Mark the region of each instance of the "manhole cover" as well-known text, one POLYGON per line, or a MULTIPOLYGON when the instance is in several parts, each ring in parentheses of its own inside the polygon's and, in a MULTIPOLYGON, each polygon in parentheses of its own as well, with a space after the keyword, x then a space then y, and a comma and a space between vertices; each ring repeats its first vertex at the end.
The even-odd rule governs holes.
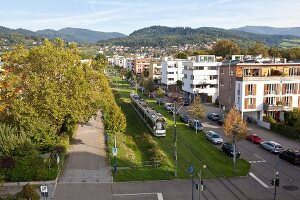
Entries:
POLYGON ((281 187, 285 189, 285 190, 292 191, 298 190, 298 187, 296 186, 286 185, 281 187))

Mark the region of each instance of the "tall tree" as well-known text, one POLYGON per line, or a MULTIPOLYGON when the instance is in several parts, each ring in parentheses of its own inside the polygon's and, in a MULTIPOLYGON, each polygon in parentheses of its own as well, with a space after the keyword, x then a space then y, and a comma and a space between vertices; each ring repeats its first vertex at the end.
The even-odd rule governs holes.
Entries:
POLYGON ((213 51, 215 55, 224 57, 236 54, 240 54, 240 46, 239 48, 238 44, 231 40, 220 40, 214 45, 213 50, 213 51))
POLYGON ((237 109, 233 108, 232 108, 226 116, 224 122, 224 131, 226 136, 232 139, 232 140, 234 147, 233 165, 233 169, 235 170, 236 162, 236 145, 238 141, 244 138, 245 138, 247 129, 247 124, 245 120, 242 117, 240 113, 237 109))
POLYGON ((251 46, 250 46, 248 50, 249 54, 254 55, 254 56, 262 54, 265 57, 269 55, 267 46, 262 43, 258 42, 255 43, 251 46))
POLYGON ((282 49, 281 49, 277 47, 272 47, 268 50, 268 54, 273 57, 278 57, 276 58, 280 57, 279 58, 283 56, 282 53, 282 49))
POLYGON ((197 118, 204 118, 206 113, 206 109, 205 108, 201 102, 201 100, 199 96, 196 96, 194 102, 193 102, 188 110, 188 114, 189 113, 197 118))

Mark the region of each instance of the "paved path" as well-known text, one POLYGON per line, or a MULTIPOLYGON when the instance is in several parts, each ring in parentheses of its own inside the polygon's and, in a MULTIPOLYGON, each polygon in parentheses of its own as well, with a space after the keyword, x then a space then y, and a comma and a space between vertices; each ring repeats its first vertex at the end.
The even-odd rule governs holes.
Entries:
POLYGON ((69 152, 62 175, 58 181, 62 183, 71 182, 86 182, 90 183, 99 182, 105 183, 112 182, 112 176, 110 171, 107 162, 104 137, 104 129, 103 124, 100 113, 98 113, 97 117, 90 119, 88 123, 80 125, 78 127, 69 152))

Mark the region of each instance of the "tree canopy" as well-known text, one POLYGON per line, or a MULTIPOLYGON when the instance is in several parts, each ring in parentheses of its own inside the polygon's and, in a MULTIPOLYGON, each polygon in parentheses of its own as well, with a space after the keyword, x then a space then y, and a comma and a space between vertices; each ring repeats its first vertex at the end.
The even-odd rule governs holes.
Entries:
POLYGON ((240 54, 240 46, 239 48, 238 44, 231 40, 220 40, 214 45, 213 50, 213 51, 215 55, 224 57, 236 54, 240 54))

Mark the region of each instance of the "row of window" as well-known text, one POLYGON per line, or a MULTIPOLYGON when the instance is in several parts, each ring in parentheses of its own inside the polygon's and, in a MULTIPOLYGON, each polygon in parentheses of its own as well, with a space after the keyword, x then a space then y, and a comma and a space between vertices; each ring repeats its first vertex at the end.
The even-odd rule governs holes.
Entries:
MULTIPOLYGON (((206 77, 209 77, 209 80, 217 80, 218 79, 218 75, 211 75, 206 77)), ((190 75, 190 79, 193 80, 195 79, 195 76, 194 75, 190 75)), ((184 78, 188 79, 187 78, 187 74, 184 74, 184 78)), ((203 75, 203 77, 204 77, 204 76, 203 75)))
POLYGON ((184 69, 187 70, 217 70, 217 67, 213 66, 208 67, 198 66, 184 66, 184 69))
POLYGON ((191 89, 196 88, 202 89, 213 88, 218 88, 218 85, 216 84, 208 84, 210 85, 198 84, 196 85, 190 84, 190 87, 191 89))
MULTIPOLYGON (((286 84, 282 84, 282 90, 280 90, 280 84, 264 84, 264 95, 280 95, 280 92, 282 95, 291 94, 296 94, 300 93, 300 91, 298 91, 298 84, 296 83, 284 83, 286 84)), ((252 95, 256 96, 256 85, 254 84, 248 84, 246 85, 245 86, 245 96, 252 95)), ((238 95, 240 95, 240 85, 238 85, 238 95)))
MULTIPOLYGON (((280 99, 277 97, 266 97, 264 98, 264 102, 271 106, 277 105, 281 105, 289 107, 293 106, 292 105, 292 96, 286 96, 281 98, 281 102, 280 99)), ((246 105, 244 107, 247 109, 252 109, 256 108, 256 98, 245 98, 244 104, 246 105)), ((238 97, 238 103, 240 103, 240 99, 238 97)))

